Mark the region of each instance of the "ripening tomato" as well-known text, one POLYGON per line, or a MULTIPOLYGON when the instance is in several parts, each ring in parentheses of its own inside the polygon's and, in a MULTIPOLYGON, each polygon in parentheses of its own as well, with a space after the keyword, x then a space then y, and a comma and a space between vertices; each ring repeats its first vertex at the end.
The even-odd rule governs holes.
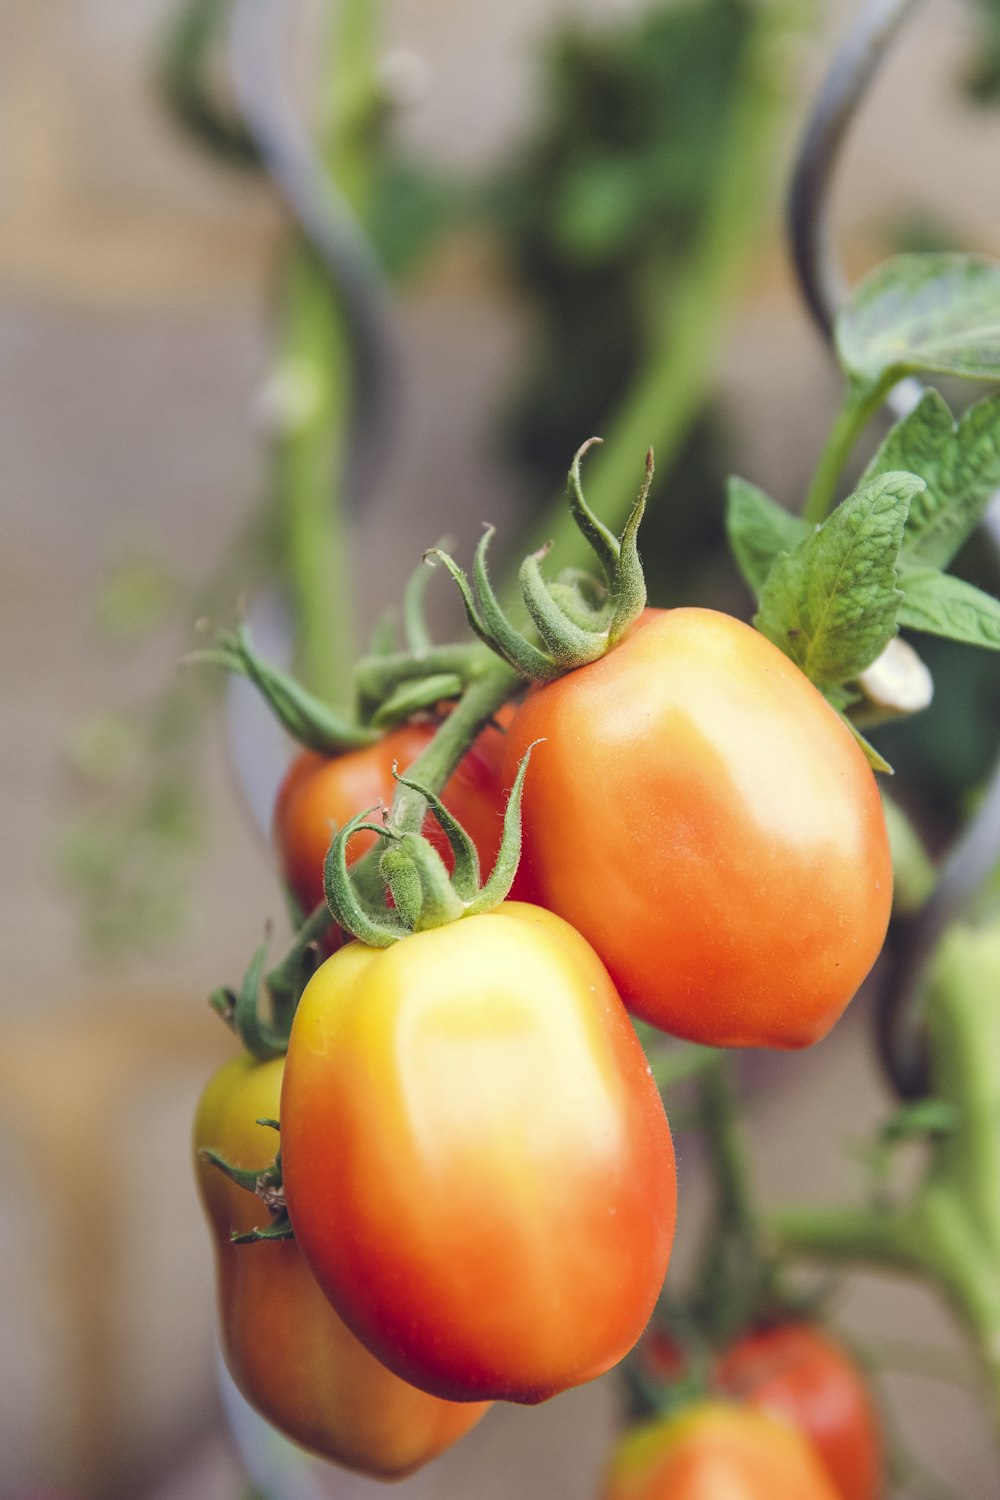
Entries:
POLYGON ((723 613, 689 608, 647 612, 610 654, 528 694, 507 735, 507 777, 531 741, 539 740, 524 787, 522 893, 566 918, 596 948, 630 1010, 677 1036, 712 1045, 800 1047, 820 1039, 835 1022, 874 962, 884 937, 891 902, 891 862, 880 798, 870 767, 849 730, 799 669, 758 632, 723 613))
MULTIPOLYGON (((344 1325, 320 1290, 294 1240, 233 1245, 229 1234, 242 1233, 268 1220, 265 1205, 206 1160, 195 1157, 199 1189, 213 1232, 217 1262, 223 1352, 233 1379, 247 1400, 287 1437, 327 1459, 380 1478, 403 1476, 438 1455, 479 1420, 487 1405, 444 1402, 408 1384, 381 1365, 344 1325)), ((260 1063, 245 1054, 224 1066, 209 1083, 201 1099, 195 1125, 195 1150, 212 1149, 235 1166, 262 1171, 273 1161, 278 1138, 273 1129, 259 1125, 257 1119, 277 1118, 284 1060, 260 1063)))
MULTIPOLYGON (((396 786, 391 775, 394 761, 404 775, 435 733, 433 724, 414 722, 396 728, 372 745, 332 757, 307 750, 296 756, 280 788, 275 804, 274 834, 282 870, 299 905, 308 914, 323 898, 323 870, 333 831, 364 810, 381 802, 391 804, 396 786)), ((502 768, 504 733, 492 724, 481 733, 446 785, 441 799, 474 840, 485 875, 491 871, 499 847, 506 799, 502 768)), ((434 818, 429 817, 423 831, 450 863, 450 849, 434 818)), ((373 842, 375 835, 362 832, 351 838, 349 863, 360 857, 373 842)), ((497 716, 501 723, 510 711, 497 716)))
POLYGON ((809 1441, 794 1428, 760 1411, 722 1402, 705 1402, 672 1416, 631 1430, 619 1443, 613 1454, 601 1500, 839 1500, 809 1441))
POLYGON ((298 1242, 321 1286, 347 1324, 381 1360, 411 1382, 446 1398, 537 1401, 605 1372, 630 1350, 650 1316, 666 1270, 674 1228, 676 1187, 673 1148, 663 1108, 635 1033, 602 964, 583 939, 555 915, 521 903, 505 903, 491 912, 411 935, 380 951, 352 943, 323 963, 304 991, 292 1027, 282 1099, 282 1161, 287 1204, 298 1242))
POLYGON ((878 1500, 884 1489, 884 1460, 878 1418, 868 1386, 853 1360, 836 1342, 813 1324, 790 1322, 756 1330, 741 1338, 722 1356, 713 1382, 720 1393, 786 1418, 810 1437, 843 1500, 878 1500))

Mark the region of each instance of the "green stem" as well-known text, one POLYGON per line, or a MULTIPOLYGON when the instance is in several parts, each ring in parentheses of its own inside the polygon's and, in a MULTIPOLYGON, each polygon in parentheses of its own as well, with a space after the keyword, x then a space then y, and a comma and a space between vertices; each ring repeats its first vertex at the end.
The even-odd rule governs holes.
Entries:
MULTIPOLYGON (((462 697, 444 720, 433 738, 407 771, 407 779, 418 782, 438 795, 479 734, 521 683, 519 675, 498 658, 484 653, 481 671, 470 683, 462 697)), ((420 832, 427 809, 426 797, 412 788, 402 784, 397 787, 392 810, 392 823, 397 832, 420 832)))
MULTIPOLYGON (((465 691, 423 751, 407 770, 407 781, 416 781, 435 794, 440 794, 448 780, 481 731, 522 683, 522 678, 500 658, 484 650, 478 670, 470 674, 465 691)), ((391 813, 391 821, 396 834, 420 833, 428 808, 427 799, 417 790, 402 783, 397 786, 391 813)), ((362 857, 351 871, 352 884, 364 900, 377 901, 383 897, 384 886, 379 867, 380 850, 377 846, 362 857)))
POLYGON ((833 506, 839 481, 861 431, 881 404, 896 377, 871 386, 850 383, 845 401, 835 421, 817 465, 803 507, 803 518, 815 526, 823 522, 833 506))
POLYGON ((471 641, 426 648, 416 652, 400 652, 382 656, 371 656, 360 659, 354 671, 355 693, 362 713, 383 702, 402 684, 431 676, 454 674, 465 679, 475 675, 484 661, 493 656, 479 642, 471 641))
POLYGON ((289 385, 289 400, 301 410, 294 411, 276 449, 276 482, 284 522, 286 563, 296 624, 295 670, 308 688, 331 704, 345 702, 353 657, 351 572, 344 506, 343 481, 347 426, 350 415, 350 358, 343 321, 326 269, 304 242, 292 249, 286 272, 283 309, 284 337, 279 367, 289 385))
POLYGON ((947 934, 936 956, 926 1002, 934 1095, 954 1110, 954 1127, 929 1143, 929 1165, 909 1208, 873 1207, 850 1210, 791 1209, 773 1216, 770 1227, 781 1252, 847 1263, 869 1263, 920 1275, 947 1298, 973 1337, 990 1389, 995 1423, 1000 1431, 1000 1080, 995 1063, 1000 1050, 1000 924, 977 929, 956 926, 947 934))
MULTIPOLYGON (((284 292, 284 338, 280 366, 290 375, 297 411, 278 447, 276 482, 286 523, 286 558, 297 629, 296 667, 305 684, 327 702, 346 702, 354 653, 352 574, 344 489, 353 382, 352 359, 338 293, 317 256, 301 241, 291 251, 284 292)), ((370 195, 375 148, 373 125, 377 98, 375 75, 378 6, 371 0, 342 0, 330 32, 330 59, 320 113, 326 117, 322 155, 348 203, 363 216, 370 195)))
POLYGON ((729 1338, 751 1317, 762 1286, 764 1267, 760 1224, 751 1193, 749 1164, 741 1131, 730 1055, 719 1052, 714 1065, 698 1074, 698 1105, 701 1128, 709 1158, 714 1190, 713 1211, 707 1227, 699 1277, 698 1295, 709 1326, 720 1341, 729 1338))
MULTIPOLYGON (((698 238, 683 269, 670 273, 670 282, 650 308, 650 354, 629 395, 614 417, 608 439, 588 460, 587 483, 590 504, 614 532, 621 529, 642 478, 642 457, 652 445, 660 471, 668 470, 710 389, 714 360, 768 207, 774 136, 787 98, 786 71, 777 65, 778 47, 799 19, 801 6, 785 2, 761 6, 732 104, 727 144, 721 149, 718 173, 698 238)), ((587 566, 591 560, 562 495, 545 513, 529 544, 532 552, 553 539, 559 566, 587 566)))

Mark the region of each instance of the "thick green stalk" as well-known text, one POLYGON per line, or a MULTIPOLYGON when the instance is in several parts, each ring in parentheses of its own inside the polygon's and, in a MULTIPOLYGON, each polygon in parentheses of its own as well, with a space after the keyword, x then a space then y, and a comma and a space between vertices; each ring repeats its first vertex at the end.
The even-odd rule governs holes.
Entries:
MULTIPOLYGON (((775 133, 787 99, 787 70, 778 66, 778 49, 801 18, 801 4, 791 0, 761 5, 745 61, 743 75, 732 101, 727 141, 699 235, 686 264, 649 305, 650 355, 613 420, 606 442, 588 458, 586 477, 589 502, 613 532, 621 529, 642 478, 642 455, 652 446, 661 472, 669 468, 710 389, 715 358, 753 248, 772 200, 769 188, 775 133)), ((589 565, 588 551, 561 496, 544 514, 529 546, 534 551, 550 539, 555 541, 554 558, 559 567, 589 565)))
MULTIPOLYGON (((484 652, 482 671, 471 679, 462 697, 443 721, 433 738, 407 771, 407 778, 439 794, 455 769, 482 729, 517 689, 522 680, 516 672, 499 658, 484 652)), ((392 821, 397 832, 418 832, 422 826, 427 807, 426 799, 411 787, 399 785, 393 802, 392 821)))
POLYGON ((781 1253, 851 1264, 873 1264, 920 1275, 948 1299, 973 1338, 990 1388, 995 1426, 1000 1432, 1000 1068, 1000 925, 981 928, 953 927, 940 946, 926 1000, 934 1096, 953 1108, 954 1126, 930 1142, 927 1172, 908 1205, 843 1209, 790 1209, 771 1216, 769 1228, 781 1253))
MULTIPOLYGON (((328 272, 310 248, 300 241, 291 250, 285 280, 282 314, 284 325, 280 367, 286 378, 290 408, 288 426, 276 449, 276 483, 286 527, 286 560, 296 621, 296 667, 306 686, 330 702, 346 703, 354 654, 354 605, 344 486, 352 397, 352 360, 340 300, 328 272)), ((342 0, 330 30, 330 59, 319 111, 323 116, 321 154, 346 201, 363 217, 369 203, 375 146, 371 127, 376 98, 374 74, 379 16, 376 0, 342 0)))

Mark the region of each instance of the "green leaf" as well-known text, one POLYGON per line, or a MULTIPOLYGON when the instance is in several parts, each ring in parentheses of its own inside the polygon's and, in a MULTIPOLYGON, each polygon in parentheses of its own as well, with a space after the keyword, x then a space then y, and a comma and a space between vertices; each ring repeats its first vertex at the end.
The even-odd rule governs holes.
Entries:
POLYGON ((903 596, 898 615, 899 624, 915 630, 994 650, 1000 650, 1000 601, 961 579, 930 569, 906 569, 900 573, 899 583, 903 596))
POLYGON ((991 497, 1000 484, 1000 394, 994 394, 972 406, 956 424, 949 408, 936 391, 928 390, 911 413, 892 428, 864 475, 865 481, 891 470, 907 470, 923 478, 928 488, 913 499, 904 534, 903 548, 906 559, 930 567, 945 568, 978 524, 991 497))
POLYGON ((875 387, 911 372, 926 371, 982 379, 1000 379, 1000 265, 974 256, 950 253, 900 255, 879 266, 855 288, 837 320, 836 340, 839 357, 849 376, 864 387, 875 387))
POLYGON ((896 588, 896 569, 906 517, 912 497, 924 488, 923 481, 910 473, 892 472, 864 484, 838 507, 821 527, 775 563, 762 590, 755 625, 821 687, 853 679, 871 663, 894 634, 901 595, 896 588))
POLYGON ((894 775, 893 767, 865 737, 851 720, 845 716, 841 715, 842 721, 848 729, 864 754, 873 772, 889 775, 894 775))
POLYGON ((738 476, 731 476, 728 482, 727 495, 726 527, 730 548, 744 578, 754 595, 758 598, 774 560, 782 553, 790 552, 814 530, 809 524, 773 501, 762 489, 738 476))

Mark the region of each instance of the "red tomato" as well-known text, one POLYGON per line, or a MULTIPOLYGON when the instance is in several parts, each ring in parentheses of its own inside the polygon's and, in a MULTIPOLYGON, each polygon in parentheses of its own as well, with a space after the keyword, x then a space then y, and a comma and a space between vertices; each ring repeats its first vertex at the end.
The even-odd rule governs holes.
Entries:
POLYGON ((380 951, 352 942, 320 966, 302 995, 291 1033, 281 1105, 283 1181, 297 1243, 337 1311, 376 1356, 406 1379, 442 1397, 536 1402, 607 1371, 632 1347, 649 1318, 666 1270, 674 1230, 676 1187, 671 1135, 641 1047, 601 962, 578 934, 548 911, 508 902, 493 911, 412 935, 380 951))
MULTIPOLYGON (((434 725, 414 722, 399 727, 371 746, 332 757, 305 750, 295 758, 279 791, 275 806, 274 833, 283 872, 300 906, 308 914, 323 898, 323 868, 333 832, 359 813, 381 801, 390 805, 396 787, 391 774, 394 761, 404 774, 434 735, 434 725)), ((502 770, 504 734, 491 725, 483 731, 444 788, 443 802, 465 827, 477 847, 484 876, 491 871, 499 846, 506 798, 502 770)), ((436 821, 429 817, 424 831, 450 864, 450 849, 436 821)), ((360 857, 374 841, 374 834, 360 833, 350 840, 349 863, 360 857)))
POLYGON ((530 693, 515 715, 507 739, 507 777, 530 742, 539 740, 524 787, 522 892, 567 919, 596 948, 627 1005, 645 1020, 679 1036, 712 1045, 800 1047, 820 1039, 835 1022, 874 962, 884 937, 891 901, 891 861, 879 793, 865 757, 847 728, 799 669, 758 632, 729 616, 702 609, 648 611, 610 654, 530 693))
MULTIPOLYGON (((444 1402, 404 1382, 380 1364, 344 1325, 319 1289, 295 1241, 231 1244, 230 1233, 242 1233, 268 1221, 265 1206, 251 1193, 232 1182, 215 1166, 197 1155, 196 1168, 200 1192, 213 1232, 217 1263, 223 1353, 234 1380, 246 1399, 268 1420, 296 1442, 330 1460, 381 1478, 400 1477, 432 1459, 479 1420, 486 1406, 444 1402)), ((262 1171, 273 1162, 278 1136, 256 1121, 277 1116, 284 1060, 260 1062, 244 1054, 226 1065, 211 1079, 200 1102, 195 1127, 195 1150, 212 1149, 234 1166, 262 1171)))
POLYGON ((839 1500, 811 1445, 797 1430, 759 1411, 725 1403, 707 1402, 627 1433, 614 1452, 601 1500, 839 1500))
POLYGON ((875 1407, 863 1376, 847 1353, 821 1330, 806 1323, 787 1323, 749 1333, 725 1353, 717 1369, 715 1383, 720 1393, 789 1419, 812 1440, 843 1500, 878 1500, 884 1489, 884 1465, 882 1443, 875 1407))

